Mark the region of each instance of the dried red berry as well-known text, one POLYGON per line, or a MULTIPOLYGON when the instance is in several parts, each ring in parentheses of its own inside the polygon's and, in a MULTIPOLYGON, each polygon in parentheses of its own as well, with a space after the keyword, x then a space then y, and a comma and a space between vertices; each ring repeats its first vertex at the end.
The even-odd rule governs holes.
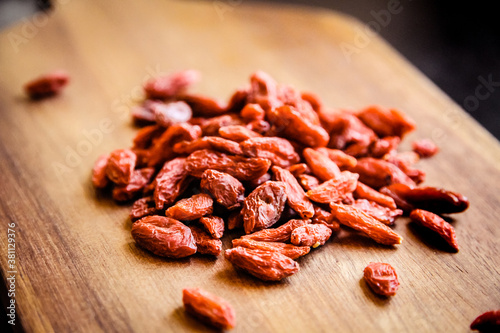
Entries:
POLYGON ((159 256, 174 258, 180 258, 192 255, 196 252, 197 248, 192 234, 190 229, 182 223, 172 218, 154 215, 143 218, 132 225, 132 236, 138 245, 159 256))
POLYGON ((24 87, 25 92, 32 100, 40 99, 56 95, 60 93, 64 86, 68 84, 69 80, 69 76, 66 72, 61 70, 57 70, 43 75, 27 83, 24 87))
POLYGON ((364 270, 364 278, 367 283, 374 292, 382 296, 394 296, 398 289, 400 284, 398 280, 397 274, 394 268, 390 265, 386 263, 379 263, 371 262, 364 270))
POLYGON ((282 182, 277 182, 269 181, 257 187, 245 200, 241 213, 243 217, 245 232, 248 234, 255 231, 267 228, 271 226, 278 221, 284 208, 287 197, 286 194, 286 185, 282 182))
POLYGON ((455 251, 459 251, 458 243, 457 242, 454 228, 447 222, 443 219, 437 215, 427 211, 419 209, 411 211, 410 217, 412 221, 417 223, 438 233, 455 251))
POLYGON ((264 281, 278 281, 296 273, 299 269, 299 264, 285 255, 275 251, 267 251, 255 249, 250 249, 239 246, 225 251, 225 258, 230 261, 234 265, 246 271, 252 275, 264 281))
POLYGON ((218 329, 226 329, 224 330, 232 329, 236 325, 235 312, 229 303, 223 299, 199 288, 187 288, 183 290, 183 302, 186 312, 203 322, 212 326, 218 329))
POLYGON ((322 224, 308 224, 294 229, 291 235, 291 243, 298 246, 310 246, 314 248, 325 244, 325 243, 330 237, 332 233, 332 230, 326 226, 322 224))
POLYGON ((106 170, 106 174, 109 179, 116 184, 121 185, 125 185, 129 183, 131 177, 135 167, 137 157, 134 152, 129 149, 119 149, 112 152, 109 156, 107 165, 106 170))
POLYGON ((471 323, 470 328, 472 330, 477 330, 481 332, 490 332, 492 333, 500 331, 500 310, 494 310, 486 312, 479 316, 471 323))
POLYGON ((172 218, 183 221, 188 221, 198 219, 213 212, 213 200, 209 195, 205 194, 196 194, 189 198, 179 200, 176 204, 170 207, 165 211, 165 215, 172 218))

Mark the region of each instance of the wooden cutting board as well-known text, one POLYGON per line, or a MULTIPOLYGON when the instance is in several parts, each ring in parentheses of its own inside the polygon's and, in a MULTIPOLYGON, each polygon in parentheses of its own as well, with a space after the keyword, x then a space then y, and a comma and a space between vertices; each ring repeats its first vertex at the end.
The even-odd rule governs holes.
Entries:
MULTIPOLYGON (((0 33, 0 169, 1 265, 4 284, 12 269, 7 266, 7 224, 15 224, 16 257, 15 270, 16 329, 31 332, 150 332, 207 331, 206 327, 187 317, 182 310, 181 288, 197 286, 222 296, 234 305, 238 322, 236 332, 466 332, 471 321, 484 311, 500 308, 500 226, 498 220, 500 200, 500 144, 428 80, 376 35, 361 36, 366 29, 353 19, 337 13, 296 7, 281 7, 229 1, 56 1, 56 10, 48 17, 41 14, 0 33), (236 270, 221 257, 217 259, 196 256, 183 260, 160 259, 136 247, 130 235, 129 207, 116 205, 109 199, 96 196, 88 177, 97 155, 130 145, 135 129, 131 126, 128 108, 141 98, 141 82, 153 76, 185 68, 197 68, 205 79, 192 90, 225 99, 258 68, 268 72, 280 82, 292 84, 299 89, 317 92, 328 106, 358 108, 373 103, 402 109, 417 121, 418 130, 406 139, 405 150, 414 138, 432 138, 442 149, 436 157, 420 162, 419 167, 427 172, 426 184, 444 187, 468 195, 472 207, 453 221, 461 249, 458 254, 447 253, 438 243, 422 240, 422 233, 402 218, 394 229, 404 237, 404 242, 395 248, 382 247, 362 236, 344 231, 324 246, 300 260, 300 272, 280 283, 264 283, 236 270), (30 103, 23 95, 21 86, 35 75, 57 68, 66 68, 73 80, 61 97, 30 103), (374 296, 362 280, 362 270, 371 261, 387 261, 397 269, 401 284, 398 295, 388 300, 374 296)), ((4 302, 8 301, 6 292, 2 291, 4 302)))

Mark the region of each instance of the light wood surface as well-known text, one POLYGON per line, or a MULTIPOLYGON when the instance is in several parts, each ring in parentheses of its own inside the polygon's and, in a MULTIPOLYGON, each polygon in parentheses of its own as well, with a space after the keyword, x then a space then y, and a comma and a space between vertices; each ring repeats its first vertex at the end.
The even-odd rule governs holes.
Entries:
MULTIPOLYGON (((56 9, 48 18, 40 17, 30 33, 25 21, 0 33, 0 168, 1 266, 5 281, 7 266, 7 223, 16 223, 17 265, 16 296, 18 322, 29 332, 172 332, 209 330, 183 314, 180 289, 197 285, 232 302, 237 313, 237 332, 467 332, 470 322, 482 312, 500 307, 500 169, 500 144, 380 38, 374 36, 349 59, 342 53, 341 43, 353 45, 362 26, 355 20, 337 13, 294 7, 277 7, 227 1, 64 1, 56 1, 56 9), (135 130, 130 123, 128 107, 140 98, 141 83, 150 76, 190 67, 201 71, 204 79, 192 90, 225 99, 258 68, 268 72, 280 82, 292 84, 299 89, 317 92, 328 106, 355 107, 377 104, 399 108, 414 117, 419 129, 404 141, 407 150, 412 139, 427 137, 434 139, 442 149, 436 157, 419 163, 427 173, 426 183, 461 192, 470 198, 471 208, 453 221, 461 250, 453 255, 426 241, 402 218, 394 229, 405 238, 402 244, 393 249, 380 246, 364 237, 344 232, 300 261, 300 272, 280 283, 264 283, 236 270, 221 257, 214 259, 195 256, 185 260, 168 260, 155 257, 136 247, 130 235, 129 208, 95 196, 89 180, 90 170, 97 156, 117 148, 129 146, 135 130), (21 86, 36 75, 57 68, 65 68, 73 79, 62 96, 34 103, 25 100, 21 86), (362 280, 363 268, 371 261, 386 261, 396 268, 402 284, 397 295, 387 300, 375 297, 362 280), (72 151, 80 150, 80 160, 66 160, 72 151), (85 133, 95 133, 90 145, 85 133)), ((230 236, 223 243, 228 248, 230 236)))

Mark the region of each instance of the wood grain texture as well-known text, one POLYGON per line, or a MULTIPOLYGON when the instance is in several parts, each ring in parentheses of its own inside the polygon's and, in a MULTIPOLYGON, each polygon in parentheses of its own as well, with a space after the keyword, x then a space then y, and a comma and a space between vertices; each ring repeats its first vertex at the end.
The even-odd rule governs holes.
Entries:
MULTIPOLYGON (((17 264, 17 317, 27 332, 154 332, 207 331, 206 327, 185 316, 181 306, 181 288, 198 286, 225 298, 235 306, 238 323, 235 332, 467 332, 469 324, 479 313, 500 307, 500 227, 498 221, 500 201, 500 144, 438 89, 377 36, 372 36, 367 44, 349 59, 342 53, 341 43, 353 43, 362 25, 340 14, 293 7, 272 7, 242 3, 223 12, 210 1, 59 1, 54 13, 27 37, 23 23, 0 33, 0 171, 1 265, 4 281, 7 273, 7 223, 16 222, 17 264), (431 137, 441 146, 440 154, 419 164, 427 173, 427 183, 460 192, 470 197, 471 209, 455 217, 454 224, 461 249, 456 255, 421 240, 421 231, 401 218, 395 228, 405 239, 396 249, 383 247, 361 236, 344 232, 300 261, 300 272, 280 283, 264 283, 234 269, 221 257, 216 260, 196 256, 181 261, 157 258, 136 247, 131 237, 127 206, 117 206, 108 199, 96 197, 88 177, 97 155, 130 145, 134 130, 130 123, 128 109, 140 96, 141 83, 150 76, 185 68, 197 68, 205 77, 193 90, 226 99, 235 88, 246 84, 249 74, 260 68, 284 83, 318 93, 328 106, 357 108, 373 103, 399 108, 415 118, 419 129, 405 140, 406 149, 413 138, 431 137), (31 103, 22 96, 22 85, 34 76, 57 67, 70 71, 73 80, 61 97, 31 103), (370 292, 362 279, 364 267, 371 261, 387 261, 398 270, 401 286, 397 296, 383 300, 370 292), (20 44, 13 43, 13 33, 26 39, 20 44), (67 160, 73 151, 80 151, 79 158, 67 160)), ((229 247, 230 236, 223 241, 229 247)))

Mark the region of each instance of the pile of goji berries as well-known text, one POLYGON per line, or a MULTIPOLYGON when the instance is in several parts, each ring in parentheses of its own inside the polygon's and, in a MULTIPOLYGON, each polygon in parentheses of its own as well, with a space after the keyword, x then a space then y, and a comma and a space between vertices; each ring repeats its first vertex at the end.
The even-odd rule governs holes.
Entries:
MULTIPOLYGON (((208 97, 186 93, 186 88, 198 80, 199 74, 191 69, 151 80, 144 85, 146 100, 132 112, 134 122, 141 127, 130 149, 118 149, 98 159, 93 170, 92 184, 99 189, 109 188, 116 202, 134 201, 130 215, 133 222, 132 235, 138 245, 159 256, 181 258, 197 253, 218 256, 222 251, 222 238, 226 230, 241 230, 245 235, 233 240, 233 248, 225 250, 225 258, 234 265, 263 280, 280 280, 297 272, 300 268, 296 259, 309 253, 311 249, 324 244, 342 225, 364 234, 380 244, 393 245, 402 243, 402 237, 390 228, 398 216, 409 215, 412 220, 438 233, 454 251, 458 251, 454 228, 439 215, 463 212, 469 205, 467 198, 457 193, 432 187, 420 187, 426 175, 413 166, 419 159, 434 155, 439 150, 432 142, 425 140, 414 142, 412 152, 397 152, 398 145, 405 135, 415 129, 415 122, 398 110, 372 106, 355 112, 325 107, 317 96, 308 92, 298 92, 290 86, 278 84, 264 72, 256 72, 250 78, 250 85, 236 91, 225 104, 208 97)), ((386 295, 394 295, 398 285, 396 272, 389 264, 371 264, 365 270, 365 279, 374 290, 386 295)))

